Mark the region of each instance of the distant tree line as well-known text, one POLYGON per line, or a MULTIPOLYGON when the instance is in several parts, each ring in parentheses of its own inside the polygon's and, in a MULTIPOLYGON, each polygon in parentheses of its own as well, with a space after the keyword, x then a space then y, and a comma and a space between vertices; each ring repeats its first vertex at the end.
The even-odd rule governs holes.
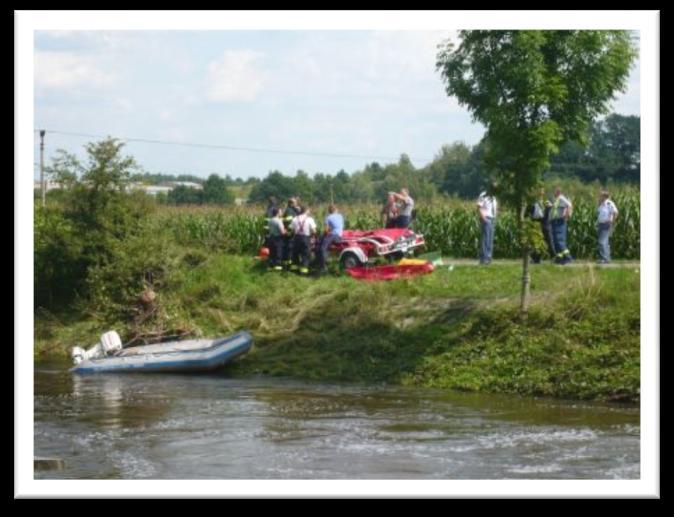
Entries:
POLYGON ((234 203, 235 198, 233 193, 228 187, 227 181, 215 174, 211 174, 206 181, 200 180, 203 189, 197 189, 182 185, 177 186, 167 193, 165 199, 160 198, 160 201, 164 201, 171 204, 230 204, 234 203))
MULTIPOLYGON (((287 176, 278 171, 272 171, 261 181, 254 184, 249 196, 249 202, 262 202, 272 195, 282 198, 297 195, 307 202, 334 202, 349 203, 381 201, 389 191, 397 191, 404 186, 408 188, 414 197, 422 200, 443 194, 473 199, 489 182, 489 174, 484 164, 485 140, 471 147, 461 142, 443 146, 429 165, 416 169, 407 155, 403 154, 397 163, 383 166, 376 162, 368 164, 361 170, 348 175, 343 169, 334 175, 318 173, 311 177, 304 171, 300 170, 293 176, 287 176)), ((610 182, 638 184, 640 180, 640 117, 614 114, 593 124, 587 147, 575 142, 568 142, 560 147, 560 152, 552 158, 550 168, 543 177, 547 178, 574 179, 584 182, 598 181, 603 184, 610 182)))
MULTIPOLYGON (((375 161, 352 173, 341 170, 334 174, 318 172, 311 177, 307 171, 299 170, 293 175, 287 175, 278 170, 270 171, 264 179, 253 177, 246 179, 225 175, 211 174, 207 180, 191 174, 177 175, 137 172, 128 176, 128 181, 156 184, 180 181, 199 183, 204 189, 176 186, 167 194, 158 195, 158 202, 173 204, 229 204, 235 202, 235 192, 248 191, 248 203, 265 202, 270 195, 283 199, 298 195, 304 202, 317 203, 337 202, 342 203, 379 202, 386 197, 386 193, 406 186, 417 200, 429 200, 436 196, 448 195, 472 200, 490 181, 484 160, 486 144, 484 140, 473 146, 460 142, 444 145, 429 164, 417 169, 406 154, 402 154, 397 163, 383 165, 375 161)), ((613 114, 594 123, 589 132, 589 140, 585 146, 575 142, 568 142, 561 146, 559 153, 552 157, 550 169, 543 175, 545 179, 555 178, 588 182, 640 184, 640 117, 613 114)), ((63 167, 75 158, 61 150, 62 154, 55 159, 52 169, 61 169, 55 176, 67 185, 77 180, 72 167, 63 167)))

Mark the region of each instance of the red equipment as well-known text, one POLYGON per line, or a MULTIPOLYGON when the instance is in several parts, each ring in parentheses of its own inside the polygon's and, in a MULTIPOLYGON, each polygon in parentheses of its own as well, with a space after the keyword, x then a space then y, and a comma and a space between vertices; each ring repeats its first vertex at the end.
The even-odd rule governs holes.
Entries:
POLYGON ((340 240, 332 244, 329 249, 339 256, 340 265, 346 270, 366 265, 372 262, 376 257, 395 258, 400 258, 412 253, 414 249, 424 245, 424 236, 406 228, 393 228, 391 229, 357 230, 344 230, 340 240))
POLYGON ((428 274, 434 270, 434 265, 429 261, 424 264, 404 265, 383 265, 372 267, 356 267, 346 270, 347 274, 356 279, 373 281, 378 280, 392 280, 402 278, 407 278, 423 274, 428 274))

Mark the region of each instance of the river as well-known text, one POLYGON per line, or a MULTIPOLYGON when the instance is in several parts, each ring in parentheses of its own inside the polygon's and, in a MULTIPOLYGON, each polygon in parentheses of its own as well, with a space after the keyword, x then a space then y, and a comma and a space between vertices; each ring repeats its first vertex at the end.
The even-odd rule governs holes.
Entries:
POLYGON ((223 374, 193 375, 151 374, 72 375, 62 368, 39 366, 35 370, 34 427, 35 456, 59 457, 66 465, 59 470, 35 470, 35 479, 640 479, 639 407, 494 395, 472 394, 395 386, 311 383, 275 378, 230 378, 223 374))

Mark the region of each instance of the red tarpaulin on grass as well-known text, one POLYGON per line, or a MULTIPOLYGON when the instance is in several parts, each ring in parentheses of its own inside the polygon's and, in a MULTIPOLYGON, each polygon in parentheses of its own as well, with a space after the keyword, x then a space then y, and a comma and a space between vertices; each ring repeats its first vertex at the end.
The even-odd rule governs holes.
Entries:
POLYGON ((383 265, 372 267, 356 267, 345 270, 350 276, 356 279, 370 281, 387 280, 391 280, 403 278, 408 278, 432 272, 435 266, 430 262, 424 264, 404 265, 383 265))

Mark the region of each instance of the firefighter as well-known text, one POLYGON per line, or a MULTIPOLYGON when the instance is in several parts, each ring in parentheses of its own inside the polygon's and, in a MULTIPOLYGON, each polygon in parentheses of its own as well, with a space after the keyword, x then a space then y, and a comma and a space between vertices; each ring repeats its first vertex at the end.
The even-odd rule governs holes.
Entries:
POLYGON ((305 206, 300 209, 300 214, 293 218, 291 225, 291 229, 293 234, 292 243, 292 258, 291 271, 297 271, 302 275, 308 275, 311 249, 311 239, 316 233, 316 224, 310 213, 309 207, 305 206))
POLYGON ((264 241, 264 247, 271 249, 271 244, 269 236, 270 234, 270 221, 275 215, 278 209, 277 200, 275 196, 268 196, 268 203, 267 207, 265 211, 265 231, 266 235, 264 241))
POLYGON ((293 219, 300 213, 300 209, 297 197, 290 197, 288 200, 287 205, 283 214, 283 222, 286 232, 283 238, 282 255, 282 266, 286 268, 290 268, 292 261, 291 262, 293 239, 291 223, 293 219))
POLYGON ((268 199, 268 204, 266 209, 265 216, 268 219, 274 218, 278 209, 278 204, 277 200, 275 196, 269 196, 268 199))
MULTIPOLYGON (((545 189, 541 188, 539 192, 539 197, 529 209, 529 214, 532 219, 540 224, 541 232, 547 247, 549 256, 554 260, 555 254, 552 236, 550 220, 550 216, 552 208, 552 203, 546 198, 545 189)), ((543 250, 534 250, 531 255, 534 263, 540 263, 543 256, 543 250)))
POLYGON ((286 233, 282 218, 283 210, 278 207, 269 222, 269 230, 268 241, 270 253, 269 256, 269 271, 282 271, 281 263, 283 246, 283 240, 286 233))

